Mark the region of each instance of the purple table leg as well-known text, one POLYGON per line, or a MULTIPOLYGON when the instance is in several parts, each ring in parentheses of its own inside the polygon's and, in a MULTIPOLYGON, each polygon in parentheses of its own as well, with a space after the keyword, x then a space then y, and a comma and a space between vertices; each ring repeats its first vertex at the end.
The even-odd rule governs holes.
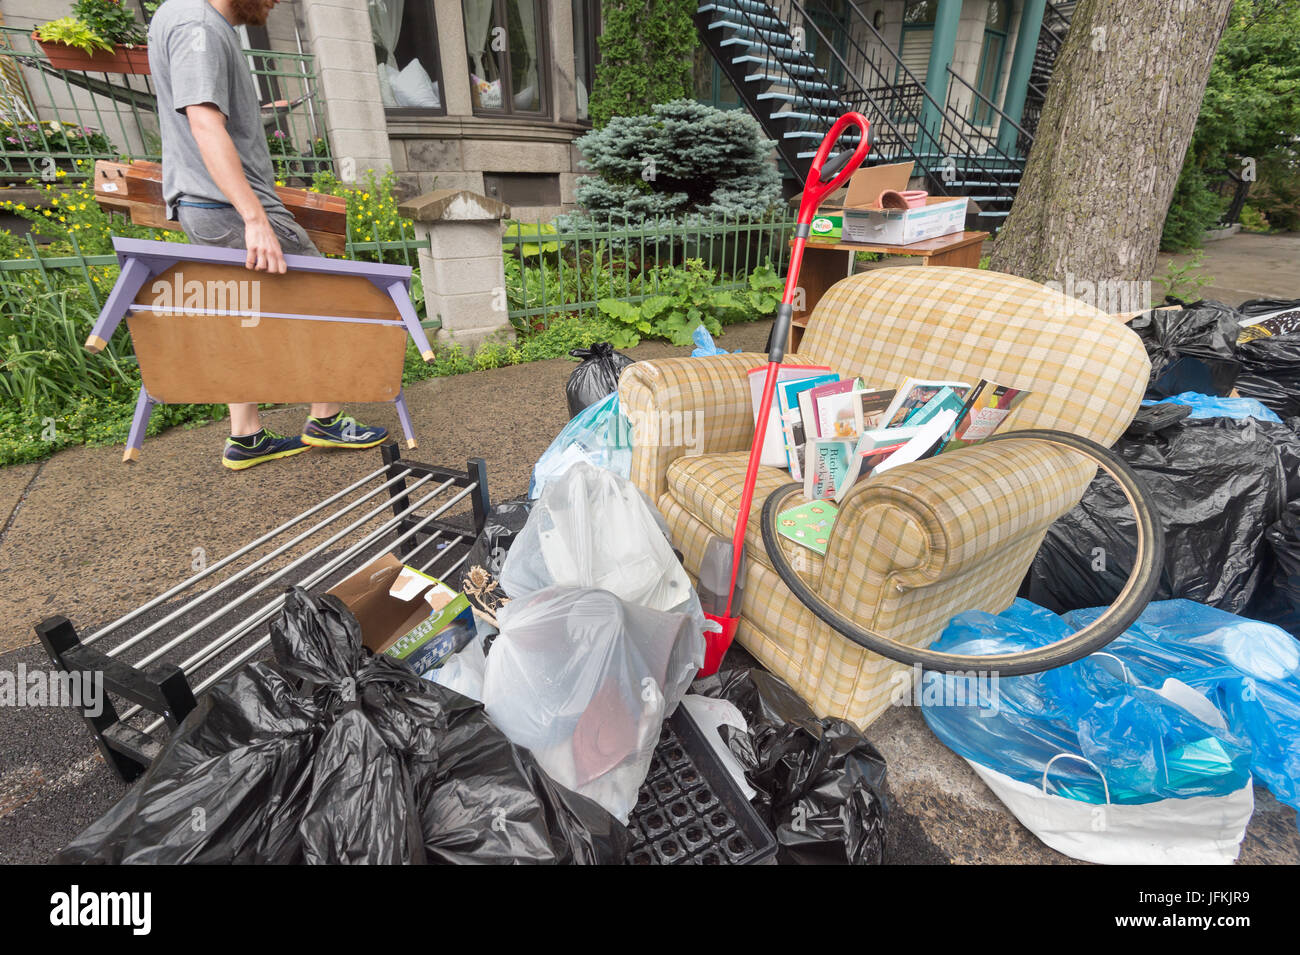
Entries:
POLYGON ((142 383, 139 394, 131 428, 123 458, 124 462, 135 461, 139 457, 147 426, 155 401, 148 393, 142 383))
POLYGON ((93 353, 98 353, 106 347, 107 342, 122 320, 128 307, 134 300, 140 288, 150 275, 150 270, 146 264, 137 258, 127 258, 102 310, 85 344, 86 349, 93 353))
POLYGON ((399 394, 394 401, 407 443, 408 449, 415 449, 417 444, 408 410, 405 401, 403 390, 399 390, 399 394))
POLYGON ((423 359, 428 362, 433 360, 434 354, 426 335, 408 295, 405 282, 395 281, 387 286, 388 294, 397 307, 404 323, 423 359))

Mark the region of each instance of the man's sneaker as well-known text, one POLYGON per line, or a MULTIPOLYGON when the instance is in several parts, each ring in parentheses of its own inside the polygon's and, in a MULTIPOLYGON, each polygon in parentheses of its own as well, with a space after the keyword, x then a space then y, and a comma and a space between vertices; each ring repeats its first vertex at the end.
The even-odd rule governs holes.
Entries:
POLYGON ((333 448, 349 448, 362 449, 377 446, 387 438, 388 432, 382 427, 362 425, 351 416, 339 413, 331 420, 323 420, 309 416, 301 437, 305 444, 316 447, 333 448))
POLYGON ((308 447, 299 436, 282 436, 264 428, 258 435, 241 439, 227 438, 222 459, 223 466, 229 469, 240 470, 274 459, 287 457, 306 451, 308 447))

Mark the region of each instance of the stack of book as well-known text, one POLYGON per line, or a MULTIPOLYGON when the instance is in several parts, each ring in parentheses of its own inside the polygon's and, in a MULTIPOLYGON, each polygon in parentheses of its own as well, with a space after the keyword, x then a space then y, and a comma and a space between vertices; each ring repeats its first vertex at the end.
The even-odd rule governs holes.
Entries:
MULTIPOLYGON (((821 529, 834 520, 835 506, 856 482, 900 465, 982 442, 996 432, 1029 392, 984 380, 974 383, 907 378, 895 389, 870 388, 861 378, 843 378, 828 368, 809 366, 782 367, 762 458, 764 464, 789 468, 792 477, 803 482, 806 499, 823 503, 812 523, 821 529)), ((827 532, 813 535, 806 504, 781 514, 781 533, 815 550, 824 551, 810 542, 824 540, 827 532)), ((765 368, 750 370, 751 389, 757 411, 765 368)))

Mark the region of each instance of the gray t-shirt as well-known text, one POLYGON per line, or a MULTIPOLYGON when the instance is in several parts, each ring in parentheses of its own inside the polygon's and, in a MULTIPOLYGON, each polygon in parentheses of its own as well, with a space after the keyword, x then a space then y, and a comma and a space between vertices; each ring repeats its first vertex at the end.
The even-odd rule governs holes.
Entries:
POLYGON ((270 211, 284 209, 275 191, 274 174, 253 79, 241 48, 237 32, 207 0, 165 0, 154 15, 148 33, 148 55, 157 98, 162 147, 163 189, 168 218, 176 218, 174 203, 179 198, 210 202, 229 202, 208 173, 184 112, 187 106, 212 103, 226 116, 228 132, 241 159, 244 174, 263 207, 270 211))

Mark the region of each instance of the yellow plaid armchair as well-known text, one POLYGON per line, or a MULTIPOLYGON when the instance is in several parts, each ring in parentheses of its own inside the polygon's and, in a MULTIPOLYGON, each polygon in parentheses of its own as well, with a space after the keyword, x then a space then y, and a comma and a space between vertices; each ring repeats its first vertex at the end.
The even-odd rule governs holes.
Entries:
MULTIPOLYGON (((798 352, 787 356, 786 364, 827 365, 843 376, 860 375, 870 387, 896 387, 906 376, 976 382, 982 377, 1032 392, 1001 429, 1049 428, 1072 432, 1109 446, 1133 418, 1148 380, 1149 363, 1138 337, 1115 317, 1016 276, 971 269, 903 267, 870 271, 841 280, 819 301, 798 352)), ((811 588, 857 623, 914 647, 929 645, 955 614, 972 609, 999 612, 1011 603, 1049 525, 1078 501, 1097 469, 1077 453, 1041 442, 1013 440, 959 450, 898 468, 855 485, 841 505, 825 558, 787 541, 785 554, 811 588)), ((709 536, 732 537, 754 423, 746 370, 767 364, 765 354, 739 354, 709 358, 676 358, 635 363, 620 376, 620 404, 635 429, 631 479, 659 505, 692 576, 698 571, 709 536)), ((857 646, 822 623, 796 599, 776 575, 763 548, 759 521, 763 499, 791 477, 786 470, 764 467, 759 474, 747 537, 747 581, 736 639, 765 666, 789 682, 819 714, 844 717, 864 727, 884 711, 906 668, 857 646)))

